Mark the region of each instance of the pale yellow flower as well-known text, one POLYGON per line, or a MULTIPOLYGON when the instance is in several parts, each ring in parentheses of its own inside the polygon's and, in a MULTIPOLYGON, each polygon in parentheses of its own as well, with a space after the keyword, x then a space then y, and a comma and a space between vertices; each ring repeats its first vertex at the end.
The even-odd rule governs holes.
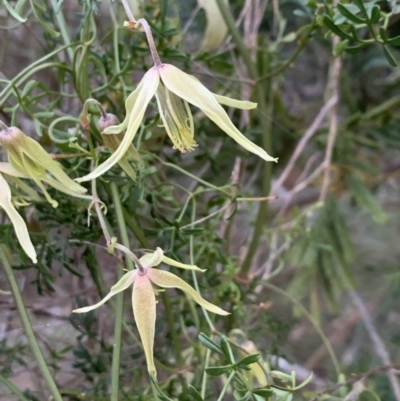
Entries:
POLYGON ((204 299, 198 294, 194 288, 177 276, 167 271, 159 270, 152 268, 163 262, 172 266, 181 268, 202 271, 196 266, 183 264, 164 256, 161 248, 157 248, 155 252, 147 254, 139 259, 142 269, 136 269, 125 274, 111 289, 108 295, 99 302, 94 305, 74 310, 75 313, 84 313, 97 308, 102 305, 113 296, 126 289, 133 284, 132 300, 133 312, 144 350, 149 373, 156 373, 153 356, 156 314, 156 301, 154 285, 163 288, 177 288, 183 291, 186 295, 211 312, 221 315, 227 315, 229 313, 214 305, 204 299))
POLYGON ((10 127, 0 131, 0 143, 6 151, 10 164, 12 168, 4 167, 10 172, 2 171, 8 174, 21 178, 31 178, 43 192, 47 200, 51 203, 53 207, 57 207, 57 202, 51 198, 43 184, 45 182, 57 189, 70 195, 90 199, 91 197, 84 194, 87 190, 72 180, 68 176, 63 170, 61 165, 57 162, 44 150, 40 144, 33 139, 29 137, 16 127, 10 127))
POLYGON ((33 263, 37 263, 37 256, 29 235, 27 227, 24 221, 15 208, 12 202, 11 193, 10 187, 7 182, 4 178, 2 174, 0 174, 0 206, 5 211, 12 223, 19 242, 25 252, 33 262, 33 263))
POLYGON ((156 96, 159 112, 165 128, 174 146, 182 152, 193 150, 196 145, 194 138, 194 128, 192 115, 188 103, 200 108, 211 120, 240 145, 247 150, 257 155, 267 161, 277 161, 277 159, 270 156, 266 151, 249 140, 236 128, 221 105, 245 109, 251 109, 257 107, 256 103, 237 100, 215 94, 211 92, 194 77, 169 64, 156 64, 146 73, 136 89, 126 100, 126 117, 121 124, 109 127, 104 130, 103 134, 117 134, 126 130, 126 134, 117 150, 108 159, 89 174, 76 180, 80 182, 95 179, 107 171, 121 159, 130 146, 144 117, 146 109, 153 96, 156 96))

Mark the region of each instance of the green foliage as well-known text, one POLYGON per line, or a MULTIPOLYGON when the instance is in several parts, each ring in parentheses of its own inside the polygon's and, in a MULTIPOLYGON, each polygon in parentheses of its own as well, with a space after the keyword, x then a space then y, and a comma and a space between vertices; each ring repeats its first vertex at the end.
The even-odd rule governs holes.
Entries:
MULTIPOLYGON (((257 109, 240 111, 225 106, 234 125, 250 140, 280 160, 277 165, 265 162, 242 148, 199 110, 192 106, 196 146, 193 152, 181 153, 173 148, 153 98, 132 142, 140 157, 126 162, 137 174, 134 182, 117 163, 94 182, 82 184, 95 201, 73 197, 46 185, 50 197, 59 204, 56 208, 45 200, 37 182, 1 173, 11 187, 12 202, 26 223, 39 261, 34 265, 16 239, 14 228, 4 211, 0 209, 0 287, 5 320, 0 326, 0 395, 13 400, 177 400, 260 400, 278 401, 350 399, 358 390, 358 401, 397 399, 387 364, 400 361, 397 310, 400 277, 398 273, 398 203, 399 137, 398 52, 400 33, 397 29, 399 6, 395 1, 331 1, 299 0, 295 2, 214 1, 221 13, 219 24, 230 32, 215 51, 200 52, 206 16, 195 1, 144 0, 128 2, 149 22, 160 59, 192 75, 216 94, 259 103, 257 109), (154 351, 157 374, 148 374, 142 341, 131 308, 131 294, 120 294, 93 313, 71 314, 72 310, 99 302, 125 271, 138 267, 136 258, 161 247, 166 257, 207 270, 202 273, 168 267, 212 303, 230 312, 227 318, 211 314, 177 290, 156 288, 157 310, 154 351), (368 316, 348 301, 353 289, 362 292, 368 316), (381 337, 391 361, 383 358, 375 336, 381 337), (26 385, 21 385, 20 373, 33 370, 26 385), (7 277, 13 295, 4 293, 7 277), (16 277, 20 290, 13 287, 11 275, 16 277), (367 323, 371 313, 375 334, 367 323), (31 318, 24 318, 23 305, 31 318), (322 115, 331 98, 332 104, 322 115)), ((120 1, 4 0, 0 9, 0 113, 3 124, 19 127, 36 139, 72 179, 81 178, 112 156, 100 132, 99 118, 110 112, 123 122, 127 111, 124 103, 153 64, 144 31, 122 26, 127 16, 120 1)), ((10 162, 5 147, 0 147, 0 163, 10 162)))

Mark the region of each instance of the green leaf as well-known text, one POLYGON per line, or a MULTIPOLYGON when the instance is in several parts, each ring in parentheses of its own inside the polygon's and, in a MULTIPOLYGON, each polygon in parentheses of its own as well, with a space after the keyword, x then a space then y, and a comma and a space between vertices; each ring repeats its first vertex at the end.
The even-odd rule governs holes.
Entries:
POLYGON ((229 343, 227 340, 226 336, 222 335, 220 341, 220 346, 222 351, 224 355, 230 363, 234 363, 234 360, 232 360, 232 351, 229 343))
POLYGON ((374 392, 370 390, 365 390, 361 392, 359 396, 358 401, 381 401, 380 397, 374 392))
POLYGON ((353 22, 358 23, 364 23, 366 22, 365 19, 361 18, 352 12, 344 5, 340 3, 338 3, 337 6, 338 9, 341 14, 348 19, 353 22))
POLYGON ((387 32, 386 31, 384 27, 380 27, 379 29, 379 33, 382 40, 386 43, 388 40, 387 32))
POLYGON ((351 35, 344 31, 336 25, 335 24, 332 20, 331 18, 326 15, 324 15, 323 20, 324 24, 335 34, 343 39, 353 40, 351 39, 353 39, 351 35))
POLYGON ((357 54, 361 52, 366 46, 365 44, 361 44, 359 45, 348 47, 345 50, 345 52, 349 54, 357 54))
POLYGON ((380 7, 377 5, 375 5, 372 9, 370 19, 371 23, 375 24, 379 22, 381 14, 380 7))
POLYGON ((27 20, 27 19, 19 15, 12 7, 9 3, 8 0, 3 0, 3 2, 6 8, 11 15, 18 21, 22 23, 26 22, 27 20))
POLYGON ((241 361, 236 364, 238 365, 249 365, 258 362, 260 358, 260 354, 259 353, 255 353, 247 356, 241 360, 241 361))
POLYGON ((252 393, 256 395, 258 395, 264 397, 272 397, 274 395, 274 391, 270 389, 255 389, 257 390, 252 390, 252 393))
POLYGON ((393 38, 387 39, 387 43, 394 46, 400 46, 400 36, 398 36, 393 38))
POLYGON ((211 350, 219 353, 223 355, 223 353, 219 345, 218 345, 213 341, 205 334, 204 333, 200 333, 198 336, 199 341, 201 341, 205 346, 211 350))
POLYGON ((360 10, 364 10, 365 12, 365 8, 364 5, 363 0, 354 0, 354 2, 358 7, 360 10))
POLYGON ((204 400, 198 391, 194 386, 190 385, 189 386, 189 394, 193 397, 195 401, 204 401, 204 400))
POLYGON ((225 373, 231 369, 233 367, 230 365, 224 365, 226 366, 221 366, 209 367, 205 369, 206 373, 211 376, 219 376, 225 373))
POLYGON ((348 184, 356 200, 366 211, 370 213, 375 222, 382 224, 386 222, 388 217, 369 189, 365 186, 363 182, 357 178, 354 174, 351 174, 346 177, 346 181, 348 184))
POLYGON ((391 66, 396 67, 398 65, 396 60, 392 54, 386 46, 383 46, 383 48, 384 54, 388 62, 391 66))
POLYGON ((333 55, 337 57, 341 55, 346 48, 348 47, 349 42, 346 38, 346 40, 340 41, 334 46, 333 51, 333 55))

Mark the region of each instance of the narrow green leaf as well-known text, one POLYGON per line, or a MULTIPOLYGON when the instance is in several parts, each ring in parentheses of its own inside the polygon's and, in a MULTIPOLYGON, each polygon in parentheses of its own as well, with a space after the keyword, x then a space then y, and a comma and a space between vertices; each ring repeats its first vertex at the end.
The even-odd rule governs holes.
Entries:
POLYGON ((198 336, 199 341, 201 341, 205 346, 211 350, 219 353, 223 355, 223 353, 219 345, 218 345, 213 341, 205 334, 204 333, 200 333, 198 336))
POLYGON ((226 366, 221 366, 209 367, 205 369, 206 373, 211 376, 219 376, 225 373, 231 369, 233 367, 230 365, 224 365, 226 366))
POLYGON ((361 44, 359 45, 348 47, 345 50, 345 52, 349 54, 357 54, 361 52, 366 46, 365 44, 361 44))
POLYGON ((363 0, 354 0, 354 2, 358 7, 360 10, 364 10, 365 12, 365 8, 364 5, 363 0))
POLYGON ((340 3, 338 3, 337 6, 338 9, 341 14, 348 19, 353 22, 358 23, 364 23, 366 22, 365 19, 361 18, 350 11, 348 9, 346 6, 340 3))
POLYGON ((18 21, 22 23, 26 22, 27 20, 27 19, 19 15, 12 7, 9 3, 8 0, 3 0, 3 2, 6 8, 11 15, 18 21))
POLYGON ((26 97, 32 90, 38 86, 38 82, 35 80, 29 80, 26 84, 21 95, 22 98, 26 97))
POLYGON ((348 33, 344 31, 336 25, 335 24, 327 15, 324 15, 323 20, 323 21, 327 28, 328 28, 335 34, 343 39, 345 39, 352 40, 352 36, 348 34, 348 33))
POLYGON ((354 175, 351 174, 346 177, 346 181, 348 184, 357 202, 368 212, 369 212, 374 220, 375 221, 382 224, 386 222, 388 217, 369 189, 365 186, 363 182, 354 175))
POLYGON ((194 386, 190 385, 189 386, 189 394, 193 397, 195 401, 204 401, 204 400, 198 391, 194 386))
POLYGON ((381 398, 374 392, 370 390, 365 390, 361 392, 358 399, 360 401, 381 401, 381 398))
POLYGON ((400 46, 400 36, 398 36, 393 38, 387 39, 387 43, 394 46, 400 46))
POLYGON ((386 46, 383 46, 383 50, 386 58, 388 62, 391 66, 396 67, 398 64, 396 60, 392 54, 386 46))
POLYGON ((334 46, 333 51, 333 55, 337 57, 341 55, 346 48, 348 47, 349 42, 346 38, 346 40, 340 41, 334 46))
POLYGON ((388 40, 388 38, 386 30, 384 27, 380 27, 379 29, 379 33, 382 40, 382 41, 386 43, 388 40))
POLYGON ((370 19, 371 23, 375 24, 379 22, 381 14, 380 7, 377 5, 376 5, 372 8, 371 12, 371 16, 370 19))
POLYGON ((230 363, 234 363, 234 361, 231 356, 232 355, 232 351, 229 343, 227 340, 226 336, 222 336, 220 340, 220 346, 222 351, 224 355, 230 363))
POLYGON ((258 395, 264 397, 272 397, 274 395, 274 391, 270 389, 254 389, 256 390, 252 390, 252 393, 256 395, 258 395))
POLYGON ((260 358, 260 354, 256 353, 247 356, 241 360, 241 361, 236 364, 238 365, 249 365, 258 362, 260 358))

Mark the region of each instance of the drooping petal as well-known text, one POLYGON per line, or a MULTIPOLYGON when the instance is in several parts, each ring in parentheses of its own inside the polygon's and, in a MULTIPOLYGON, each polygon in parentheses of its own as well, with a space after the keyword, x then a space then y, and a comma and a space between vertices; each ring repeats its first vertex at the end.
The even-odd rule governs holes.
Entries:
POLYGON ((126 130, 128 125, 129 120, 132 113, 132 110, 136 102, 140 92, 143 86, 143 81, 141 81, 134 91, 128 96, 125 102, 126 116, 122 123, 115 125, 110 126, 106 128, 102 131, 102 134, 119 134, 126 130))
POLYGON ((9 163, 4 162, 0 162, 0 172, 5 173, 5 174, 20 178, 29 178, 29 176, 23 173, 18 170, 12 165, 9 163))
POLYGON ((132 270, 134 271, 130 271, 124 275, 122 277, 113 287, 112 285, 110 292, 99 302, 93 305, 77 309, 72 311, 74 313, 85 313, 95 309, 99 307, 109 300, 113 296, 124 290, 130 286, 135 281, 137 274, 137 270, 132 270))
POLYGON ((132 142, 142 121, 148 104, 155 93, 159 84, 159 75, 157 69, 151 68, 144 76, 142 80, 143 84, 132 109, 129 121, 128 120, 127 131, 119 147, 105 162, 101 164, 89 174, 75 180, 79 182, 88 181, 97 178, 107 171, 113 166, 122 158, 132 142))
POLYGON ((11 191, 9 186, 7 182, 0 173, 0 205, 5 211, 12 223, 17 236, 19 242, 25 252, 33 262, 33 263, 37 263, 37 256, 29 235, 26 224, 15 208, 11 201, 11 191))
POLYGON ((134 285, 132 296, 132 303, 134 316, 139 333, 144 349, 148 371, 156 374, 156 370, 153 357, 154 340, 155 332, 156 310, 156 301, 154 291, 151 283, 146 274, 144 275, 138 275, 134 285))
POLYGON ((225 111, 210 91, 198 81, 193 79, 187 74, 170 64, 163 64, 159 69, 162 81, 169 90, 178 96, 199 108, 217 125, 227 134, 233 138, 237 143, 247 150, 257 155, 267 161, 277 161, 277 159, 272 157, 263 149, 252 142, 241 133, 234 125, 225 111))
POLYGON ((177 288, 185 292, 186 295, 190 297, 200 305, 211 312, 221 315, 228 315, 229 313, 207 301, 198 294, 195 289, 183 280, 177 276, 169 272, 161 270, 153 269, 148 269, 147 275, 152 282, 158 286, 164 288, 177 288))
POLYGON ((201 269, 195 265, 190 265, 181 263, 170 258, 165 256, 162 257, 162 262, 171 266, 172 266, 184 269, 198 271, 204 272, 207 270, 205 269, 201 269))
POLYGON ((161 248, 157 247, 155 252, 149 253, 148 253, 143 256, 139 259, 143 267, 147 268, 148 267, 152 267, 156 266, 160 264, 163 258, 163 252, 161 248))
POLYGON ((219 103, 225 105, 229 107, 240 108, 238 109, 248 110, 253 109, 257 107, 257 103, 252 102, 248 101, 239 100, 224 96, 213 93, 212 93, 214 97, 217 101, 219 103))
POLYGON ((92 195, 89 195, 83 194, 79 192, 75 192, 68 187, 67 187, 63 185, 52 177, 47 175, 43 177, 42 176, 41 180, 54 188, 59 191, 71 196, 79 198, 89 200, 93 200, 92 195))
POLYGON ((36 180, 44 176, 46 171, 53 175, 59 182, 73 191, 79 193, 85 193, 87 190, 71 179, 63 170, 60 164, 51 157, 38 142, 28 136, 16 127, 10 127, 1 133, 1 140, 7 152, 10 163, 18 170, 36 180))
MULTIPOLYGON (((207 25, 204 37, 201 46, 200 53, 207 52, 211 52, 219 48, 219 47, 223 42, 228 32, 228 28, 225 22, 221 12, 217 4, 216 0, 197 0, 199 6, 203 8, 205 12, 207 20, 207 25)), ((228 4, 228 0, 224 0, 225 3, 228 4)))

